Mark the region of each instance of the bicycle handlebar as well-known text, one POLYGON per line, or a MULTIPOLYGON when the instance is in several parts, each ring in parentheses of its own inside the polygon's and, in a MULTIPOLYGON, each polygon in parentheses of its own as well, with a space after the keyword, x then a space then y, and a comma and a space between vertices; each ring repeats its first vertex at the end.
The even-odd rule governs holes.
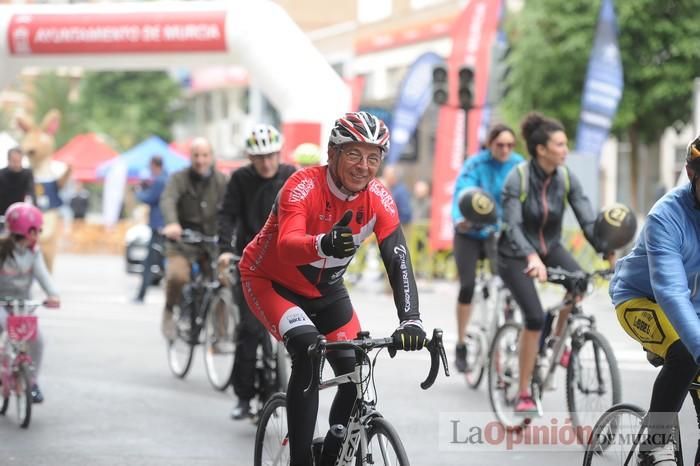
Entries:
POLYGON ((34 311, 41 306, 52 307, 54 306, 49 306, 47 301, 31 300, 20 299, 12 298, 8 298, 0 297, 0 307, 5 307, 11 312, 21 309, 25 310, 29 313, 35 312, 34 311))
POLYGON ((175 242, 180 242, 186 244, 191 244, 195 245, 202 244, 214 245, 218 244, 218 235, 205 235, 198 231, 190 229, 183 229, 181 235, 180 239, 177 241, 170 239, 168 240, 175 242))
MULTIPOLYGON (((321 360, 328 349, 349 349, 366 353, 374 349, 388 348, 395 351, 396 347, 393 338, 389 337, 372 339, 367 332, 365 337, 347 341, 328 342, 323 335, 318 335, 316 343, 309 346, 307 352, 311 360, 312 368, 311 379, 303 394, 308 395, 312 390, 316 390, 320 384, 320 378, 321 360)), ((432 386, 436 378, 442 361, 445 375, 449 377, 449 372, 446 355, 442 339, 443 333, 442 329, 434 328, 432 339, 423 347, 431 353, 431 364, 427 378, 419 385, 425 390, 432 386)))
POLYGON ((565 286, 570 285, 570 288, 577 294, 584 294, 588 289, 588 285, 594 278, 599 277, 606 279, 610 278, 614 274, 614 269, 602 269, 591 272, 590 273, 582 271, 569 271, 559 267, 547 268, 547 281, 553 283, 560 284, 565 286))

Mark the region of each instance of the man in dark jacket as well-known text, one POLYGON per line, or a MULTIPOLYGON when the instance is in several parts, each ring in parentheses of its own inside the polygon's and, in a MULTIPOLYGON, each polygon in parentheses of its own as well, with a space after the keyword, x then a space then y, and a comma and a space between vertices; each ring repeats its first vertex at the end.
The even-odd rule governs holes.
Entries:
POLYGON ((9 206, 16 202, 26 202, 27 198, 31 198, 32 203, 36 205, 34 189, 34 181, 31 169, 21 167, 22 163, 23 153, 19 147, 15 147, 10 149, 7 154, 7 167, 0 169, 0 216, 2 216, 9 206))
MULTIPOLYGON (((191 166, 173 174, 168 181, 161 197, 160 205, 165 225, 162 232, 164 237, 170 240, 166 245, 166 301, 163 315, 162 332, 166 339, 173 340, 176 335, 176 324, 173 318, 173 306, 179 303, 184 285, 190 281, 191 262, 207 256, 207 251, 202 248, 179 242, 184 229, 191 229, 207 236, 215 236, 217 229, 217 212, 226 188, 227 177, 215 169, 211 145, 205 138, 196 138, 191 145, 191 166)), ((203 262, 204 271, 208 264, 203 262)))
POLYGON ((152 177, 144 187, 136 195, 137 199, 141 202, 149 205, 149 226, 151 229, 151 236, 148 247, 148 254, 144 262, 144 269, 142 275, 142 283, 138 293, 135 299, 136 302, 143 302, 148 287, 152 281, 152 266, 159 261, 162 263, 162 251, 163 239, 161 231, 164 225, 163 216, 160 207, 160 199, 166 185, 167 177, 163 169, 163 162, 162 157, 155 155, 150 159, 150 169, 152 177))
MULTIPOLYGON (((255 236, 265 223, 277 194, 285 182, 295 170, 293 166, 280 163, 280 150, 282 146, 282 137, 275 127, 267 125, 257 125, 246 140, 246 151, 251 164, 237 170, 232 174, 218 218, 220 257, 219 255, 219 271, 228 267, 235 254, 240 256, 244 248, 255 236)), ((233 295, 240 312, 240 323, 236 330, 238 338, 236 347, 233 374, 233 386, 238 402, 232 412, 233 419, 239 420, 251 416, 250 401, 254 396, 254 378, 257 348, 262 339, 267 337, 264 327, 252 314, 243 296, 239 281, 234 286, 233 295)))

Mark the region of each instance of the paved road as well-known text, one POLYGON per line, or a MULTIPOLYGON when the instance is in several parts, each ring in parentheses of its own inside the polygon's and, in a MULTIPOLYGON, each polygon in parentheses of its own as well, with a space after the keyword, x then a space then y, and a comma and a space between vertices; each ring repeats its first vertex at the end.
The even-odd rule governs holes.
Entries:
MULTIPOLYGON (((47 402, 37 407, 29 431, 20 430, 11 418, 0 419, 0 465, 111 465, 242 465, 252 465, 253 425, 247 422, 232 422, 228 416, 234 400, 231 394, 214 392, 207 382, 199 352, 192 371, 185 381, 174 379, 166 364, 164 344, 158 332, 163 289, 152 289, 145 305, 132 305, 128 298, 134 294, 139 279, 125 275, 121 258, 115 256, 63 256, 58 259, 56 277, 64 299, 61 310, 41 310, 39 322, 46 337, 47 349, 41 380, 47 402)), ((413 465, 500 465, 507 461, 534 461, 541 465, 580 464, 582 453, 578 447, 554 449, 550 447, 505 449, 504 443, 486 447, 463 443, 471 427, 484 426, 493 419, 485 389, 470 391, 459 376, 441 377, 433 388, 426 392, 418 387, 428 369, 427 353, 401 354, 394 360, 380 360, 377 379, 380 409, 401 433, 413 465)), ((614 344, 622 371, 624 400, 646 405, 655 374, 636 345, 619 328, 603 291, 591 297, 587 306, 597 314, 600 328, 614 344)), ((364 327, 376 336, 388 335, 397 324, 391 296, 382 292, 382 284, 369 281, 350 292, 364 327)), ((426 327, 444 327, 450 350, 454 344, 452 332, 456 286, 448 283, 421 284, 421 307, 426 327)), ((549 413, 565 411, 563 389, 545 395, 545 410, 549 413)), ((686 445, 695 445, 696 432, 688 402, 682 414, 686 445)), ((330 401, 330 394, 322 393, 321 417, 325 417, 330 401)), ((557 299, 555 293, 546 293, 549 301, 557 299)))

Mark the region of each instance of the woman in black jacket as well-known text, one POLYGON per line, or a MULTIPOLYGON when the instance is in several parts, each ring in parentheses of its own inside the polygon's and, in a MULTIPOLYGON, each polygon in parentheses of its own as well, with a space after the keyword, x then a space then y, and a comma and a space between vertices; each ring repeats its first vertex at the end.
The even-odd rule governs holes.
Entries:
MULTIPOLYGON (((595 216, 590 202, 584 193, 578 178, 566 168, 565 163, 568 152, 567 136, 561 123, 532 112, 525 117, 521 125, 523 134, 531 160, 522 164, 511 171, 504 186, 502 196, 505 228, 499 242, 499 273, 523 312, 525 327, 520 338, 519 362, 520 366, 519 397, 515 409, 516 414, 532 415, 537 413, 537 407, 530 392, 530 382, 538 351, 538 345, 544 324, 544 311, 532 278, 544 282, 547 278, 547 267, 561 267, 569 271, 581 270, 579 265, 561 243, 562 224, 566 205, 570 204, 588 242, 597 249, 593 235, 595 216)), ((566 320, 570 308, 561 312, 558 326, 566 320)))

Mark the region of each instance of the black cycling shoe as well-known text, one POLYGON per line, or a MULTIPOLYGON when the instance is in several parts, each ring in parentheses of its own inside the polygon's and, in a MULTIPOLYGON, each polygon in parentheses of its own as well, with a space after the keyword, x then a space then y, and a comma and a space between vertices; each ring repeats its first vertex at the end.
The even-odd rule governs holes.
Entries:
POLYGON ((248 419, 252 417, 250 406, 250 401, 243 399, 239 399, 238 403, 233 409, 231 413, 231 419, 236 420, 248 419))
POLYGON ((42 393, 37 384, 33 384, 31 388, 32 403, 36 404, 41 403, 44 401, 44 397, 42 393))
POLYGON ((461 343, 456 345, 455 355, 455 366, 458 372, 465 373, 467 370, 467 349, 465 344, 461 343))

